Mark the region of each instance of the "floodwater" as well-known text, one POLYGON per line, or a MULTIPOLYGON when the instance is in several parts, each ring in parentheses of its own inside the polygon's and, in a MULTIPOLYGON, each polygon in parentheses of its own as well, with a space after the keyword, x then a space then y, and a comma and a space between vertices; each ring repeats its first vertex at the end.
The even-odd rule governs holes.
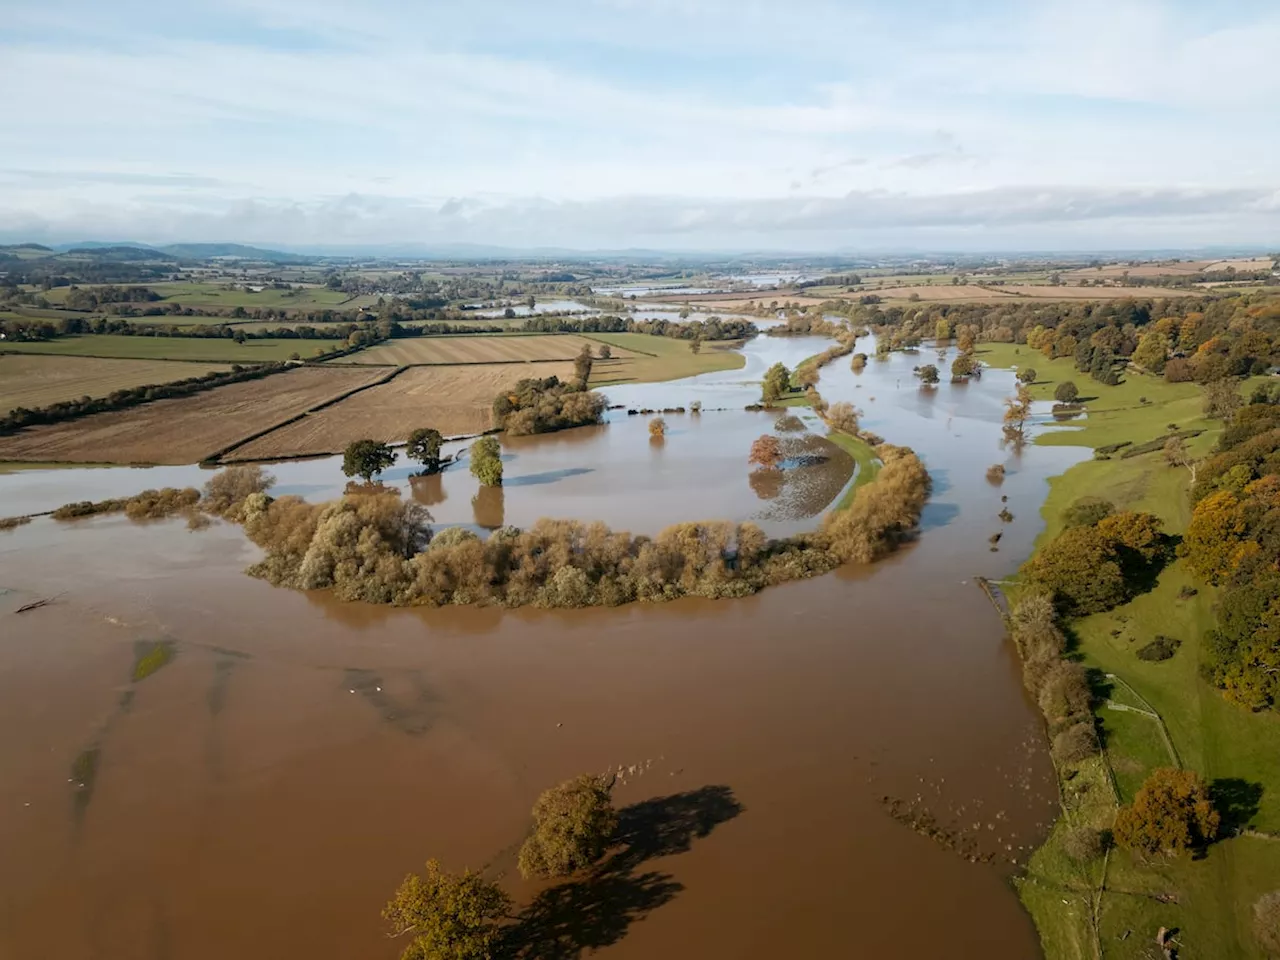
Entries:
MULTIPOLYGON (((516 300, 512 301, 509 308, 516 317, 526 317, 550 313, 594 314, 601 312, 575 300, 560 299, 560 300, 535 301, 534 307, 530 308, 527 303, 516 300)), ((468 312, 473 316, 486 317, 504 317, 508 307, 502 306, 492 307, 485 303, 469 304, 468 312)))
MULTIPOLYGON (((859 376, 842 359, 824 369, 820 389, 828 400, 851 399, 885 438, 917 448, 935 477, 919 542, 872 566, 772 588, 748 599, 571 611, 405 610, 341 604, 326 596, 278 590, 240 572, 257 556, 237 528, 222 524, 191 534, 180 521, 134 526, 122 517, 59 526, 48 519, 0 535, 0 957, 77 958, 394 958, 403 944, 384 939, 378 912, 401 878, 430 857, 499 877, 522 909, 511 940, 525 958, 934 958, 940 954, 1018 960, 1038 955, 1034 932, 1008 884, 1055 812, 1055 790, 1037 718, 1020 687, 1018 663, 974 577, 1010 574, 1029 552, 1048 478, 1085 451, 1029 446, 1020 455, 999 448, 1002 398, 1013 391, 1010 373, 990 371, 981 382, 922 390, 910 375, 932 353, 872 361, 859 376), (624 771, 616 790, 627 844, 598 874, 551 886, 521 882, 513 866, 531 806, 541 789, 584 771, 624 771), (973 864, 887 815, 883 797, 912 803, 993 862, 973 864), (1009 464, 1003 487, 991 487, 985 468, 1009 464), (17 607, 45 596, 55 603, 18 615, 17 607), (1000 524, 1001 495, 1016 518, 1000 524)), ((746 370, 609 391, 612 401, 656 407, 702 401, 739 412, 667 417, 673 428, 661 457, 688 442, 715 459, 759 428, 742 397, 755 399, 744 380, 787 351, 818 352, 802 342, 757 338, 746 370)), ((594 469, 605 484, 648 469, 642 417, 515 445, 508 477, 523 460, 594 469)), ((41 482, 59 483, 64 501, 173 482, 164 471, 41 471, 0 477, 3 514, 41 482)), ((721 501, 720 489, 732 491, 746 463, 647 500, 639 526, 658 526, 721 501)), ((547 496, 547 512, 593 520, 611 498, 553 492, 582 475, 505 490, 504 514, 528 491, 547 496)), ((340 487, 333 461, 280 465, 281 487, 340 487)), ((429 509, 475 516, 466 484, 429 509)), ((727 514, 747 502, 723 493, 727 514)))

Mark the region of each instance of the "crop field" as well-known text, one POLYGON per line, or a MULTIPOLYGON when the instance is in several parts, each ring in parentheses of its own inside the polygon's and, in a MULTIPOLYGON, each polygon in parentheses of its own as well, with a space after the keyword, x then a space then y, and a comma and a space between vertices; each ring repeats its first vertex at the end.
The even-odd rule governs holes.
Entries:
POLYGON ((745 365, 745 357, 736 349, 741 341, 705 341, 698 355, 691 353, 689 341, 634 333, 599 333, 588 335, 591 340, 610 345, 615 357, 609 360, 595 360, 589 382, 591 387, 602 387, 611 384, 638 382, 660 382, 715 371, 738 369, 745 365))
POLYGON ((594 340, 575 335, 544 335, 494 335, 429 337, 405 338, 387 342, 342 359, 349 363, 403 366, 421 364, 476 364, 510 362, 555 361, 573 360, 586 345, 596 354, 600 344, 594 340))
POLYGON ((523 378, 557 376, 565 380, 573 376, 572 363, 562 362, 460 366, 428 366, 409 368, 390 380, 286 425, 233 451, 228 460, 249 460, 337 452, 356 439, 371 438, 393 443, 404 441, 414 429, 431 426, 448 436, 472 435, 491 429, 491 403, 497 394, 523 378))
POLYGON ((227 364, 206 364, 163 361, 27 355, 0 355, 0 416, 18 407, 33 409, 85 396, 104 397, 117 390, 175 381, 229 369, 227 364))
MULTIPOLYGON (((335 291, 320 285, 295 285, 289 290, 266 288, 261 290, 245 289, 242 285, 203 281, 164 281, 143 284, 160 295, 163 301, 176 302, 186 307, 223 309, 241 306, 246 308, 265 307, 292 309, 337 308, 353 308, 377 301, 375 297, 353 298, 341 291, 335 291)), ((57 287, 41 294, 52 304, 63 303, 70 291, 70 287, 57 287)), ((87 285, 82 289, 92 289, 92 285, 87 285)))
POLYGON ((13 435, 0 437, 0 460, 22 460, 43 462, 184 464, 197 462, 237 441, 359 387, 376 381, 388 373, 385 369, 313 366, 295 369, 261 379, 228 385, 187 397, 161 400, 124 410, 101 413, 61 423, 27 428, 13 435))
POLYGON ((339 340, 265 339, 250 339, 241 344, 229 338, 205 338, 134 336, 99 334, 86 334, 45 341, 6 341, 0 344, 0 352, 108 358, 202 361, 206 362, 251 364, 289 359, 295 352, 304 359, 339 345, 339 340))

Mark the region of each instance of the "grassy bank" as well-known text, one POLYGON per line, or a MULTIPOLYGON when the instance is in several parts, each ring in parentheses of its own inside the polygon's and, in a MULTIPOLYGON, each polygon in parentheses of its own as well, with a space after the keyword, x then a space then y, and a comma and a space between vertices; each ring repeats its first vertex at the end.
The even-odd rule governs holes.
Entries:
MULTIPOLYGON (((1215 590, 1193 579, 1181 560, 1165 569, 1154 589, 1111 611, 1072 621, 1069 628, 1083 662, 1111 677, 1097 713, 1106 753, 1064 784, 1064 817, 1032 859, 1018 891, 1037 924, 1049 960, 1104 957, 1141 958, 1160 955, 1153 940, 1159 927, 1176 928, 1182 957, 1263 958, 1250 930, 1251 906, 1261 894, 1280 887, 1280 841, 1242 834, 1213 844, 1205 857, 1145 862, 1120 849, 1087 868, 1072 863, 1063 846, 1069 827, 1084 824, 1108 828, 1119 804, 1129 802, 1147 774, 1157 766, 1181 765, 1199 771, 1218 793, 1228 790, 1247 799, 1237 825, 1280 834, 1280 718, 1274 713, 1251 713, 1229 703, 1200 677, 1201 646, 1214 621, 1215 590), (1174 658, 1161 662, 1141 661, 1135 651, 1159 634, 1182 641, 1174 658), (1166 725, 1171 745, 1166 743, 1150 707, 1166 725)), ((1048 400, 1061 380, 1073 380, 1087 402, 1088 416, 1069 430, 1041 430, 1034 442, 1101 447, 1129 440, 1136 445, 1168 433, 1169 425, 1206 431, 1187 444, 1199 456, 1214 445, 1222 424, 1202 418, 1200 387, 1131 374, 1116 388, 1098 384, 1067 360, 1048 361, 1025 346, 990 345, 979 356, 991 366, 1031 366, 1038 372, 1032 394, 1048 400)), ((1081 496, 1104 496, 1121 509, 1148 511, 1161 517, 1170 533, 1183 532, 1191 514, 1188 470, 1167 466, 1159 450, 1143 455, 1086 461, 1053 479, 1042 512, 1047 523, 1041 544, 1061 533, 1063 511, 1081 496)))
POLYGON ((832 429, 827 435, 827 439, 849 453, 855 461, 857 473, 854 481, 835 505, 835 509, 840 510, 847 508, 852 502, 856 492, 859 488, 873 480, 879 471, 881 464, 872 447, 863 440, 832 429))

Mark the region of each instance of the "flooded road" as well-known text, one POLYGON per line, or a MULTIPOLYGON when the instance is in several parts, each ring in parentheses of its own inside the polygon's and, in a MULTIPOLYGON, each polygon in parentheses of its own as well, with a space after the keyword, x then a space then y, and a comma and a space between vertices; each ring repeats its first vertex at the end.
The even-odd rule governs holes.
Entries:
MULTIPOLYGON (((771 588, 749 599, 577 611, 392 610, 277 589, 242 575, 257 553, 234 526, 189 533, 180 521, 141 526, 110 517, 64 527, 44 519, 0 536, 0 713, 0 957, 63 958, 396 957, 401 944, 385 940, 377 913, 404 874, 434 856, 450 868, 485 867, 523 905, 539 898, 541 925, 525 924, 524 956, 720 957, 1024 958, 1037 955, 1034 933, 1007 882, 1055 812, 1055 791, 1039 728, 997 617, 971 579, 1009 574, 1031 549, 1046 482, 1088 451, 1028 446, 1019 457, 999 449, 1001 400, 1013 390, 1012 374, 992 370, 980 382, 921 391, 909 369, 935 359, 930 351, 875 361, 857 376, 842 359, 823 369, 823 397, 856 402, 869 428, 922 454, 936 483, 919 542, 879 565, 771 588), (627 872, 550 891, 519 880, 513 861, 537 793, 572 774, 623 767, 616 801, 673 843, 642 845, 627 872), (969 863, 886 814, 884 796, 916 804, 995 862, 969 863), (987 484, 984 470, 999 461, 1010 467, 1003 488, 987 484), (20 603, 57 594, 57 603, 16 616, 20 603), (1001 525, 1002 494, 1016 519, 1001 525)), ((626 417, 593 435, 530 439, 547 461, 605 471, 616 456, 630 473, 650 453, 623 433, 644 424, 626 417)), ((731 371, 719 386, 691 381, 635 387, 623 404, 665 405, 741 406, 748 371, 731 371)), ((711 479, 661 492, 635 516, 657 527, 721 501, 711 479)), ((44 496, 35 477, 129 476, 132 490, 171 482, 154 471, 49 471, 0 477, 0 498, 44 496)), ((281 485, 341 487, 331 461, 280 466, 281 485)), ((702 416, 704 428, 746 439, 761 422, 742 412, 702 416)), ((597 519, 610 498, 545 500, 547 514, 597 519)), ((463 472, 433 514, 456 502, 472 521, 474 485, 463 472)), ((719 449, 711 433, 694 437, 713 459, 719 449)), ((554 482, 525 486, 550 496, 554 482)))

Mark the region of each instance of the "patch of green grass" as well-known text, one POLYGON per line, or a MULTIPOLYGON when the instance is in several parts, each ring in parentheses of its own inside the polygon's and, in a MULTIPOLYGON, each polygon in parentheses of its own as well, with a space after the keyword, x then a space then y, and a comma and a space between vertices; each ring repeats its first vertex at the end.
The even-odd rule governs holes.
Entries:
POLYGON ((835 506, 837 510, 845 509, 851 504, 857 489, 872 481, 878 473, 882 464, 872 447, 862 440, 839 431, 832 430, 827 435, 827 439, 849 453, 854 459, 857 472, 853 482, 835 506))
POLYGON ((285 360, 297 352, 303 359, 314 356, 318 351, 332 349, 341 344, 339 340, 250 339, 241 344, 229 338, 202 338, 135 336, 100 334, 85 334, 44 341, 5 342, 0 347, 0 352, 8 352, 110 358, 161 359, 212 362, 232 362, 246 364, 285 360))
MULTIPOLYGON (((1114 610, 1068 624, 1085 664, 1121 677, 1162 716, 1182 765, 1200 772, 1210 783, 1231 778, 1262 786, 1263 794, 1252 825, 1261 831, 1280 832, 1280 717, 1273 712, 1254 714, 1230 704, 1198 674, 1204 636, 1214 623, 1214 590, 1194 580, 1180 561, 1163 570, 1155 589, 1114 610), (1150 663, 1137 658, 1136 650, 1160 634, 1183 641, 1171 660, 1150 663), (1182 597, 1184 586, 1198 589, 1194 596, 1182 597)), ((1280 843, 1243 836, 1214 843, 1205 858, 1144 862, 1121 850, 1111 855, 1098 933, 1106 958, 1147 958, 1158 926, 1178 927, 1184 956, 1261 958, 1249 932, 1248 908, 1262 893, 1280 886, 1280 843)), ((1039 430, 1035 442, 1100 446, 1128 440, 1138 444, 1166 432, 1168 423, 1207 431, 1187 444, 1199 456, 1214 445, 1222 424, 1202 419, 1200 387, 1132 375, 1118 387, 1107 387, 1079 374, 1069 360, 1048 361, 1024 346, 990 345, 980 357, 993 367, 1017 363, 1034 367, 1039 375, 1032 394, 1045 399, 1061 379, 1073 379, 1088 400, 1089 416, 1075 431, 1039 430)), ((1064 509, 1081 496, 1104 496, 1122 509, 1145 510, 1160 516, 1171 533, 1184 530, 1191 514, 1188 471, 1166 465, 1159 450, 1130 458, 1086 461, 1053 479, 1042 511, 1047 524, 1040 543, 1059 535, 1064 509)), ((1019 884, 1020 895, 1035 919, 1049 960, 1093 957, 1092 932, 1073 895, 1061 892, 1080 872, 1061 848, 1066 829, 1061 823, 1032 859, 1028 878, 1019 884)), ((1139 714, 1101 709, 1099 714, 1122 799, 1128 800, 1152 768, 1171 763, 1156 722, 1139 714)), ((1115 699, 1136 705, 1136 699, 1117 688, 1115 699)), ((1096 804, 1093 816, 1106 821, 1105 804, 1096 804)))
POLYGON ((708 341, 703 343, 700 354, 692 354, 688 341, 636 333, 592 333, 581 335, 586 338, 634 352, 637 356, 613 359, 607 366, 599 364, 591 377, 590 386, 594 388, 619 383, 669 381, 708 372, 738 369, 745 366, 745 358, 737 349, 741 341, 708 341))

